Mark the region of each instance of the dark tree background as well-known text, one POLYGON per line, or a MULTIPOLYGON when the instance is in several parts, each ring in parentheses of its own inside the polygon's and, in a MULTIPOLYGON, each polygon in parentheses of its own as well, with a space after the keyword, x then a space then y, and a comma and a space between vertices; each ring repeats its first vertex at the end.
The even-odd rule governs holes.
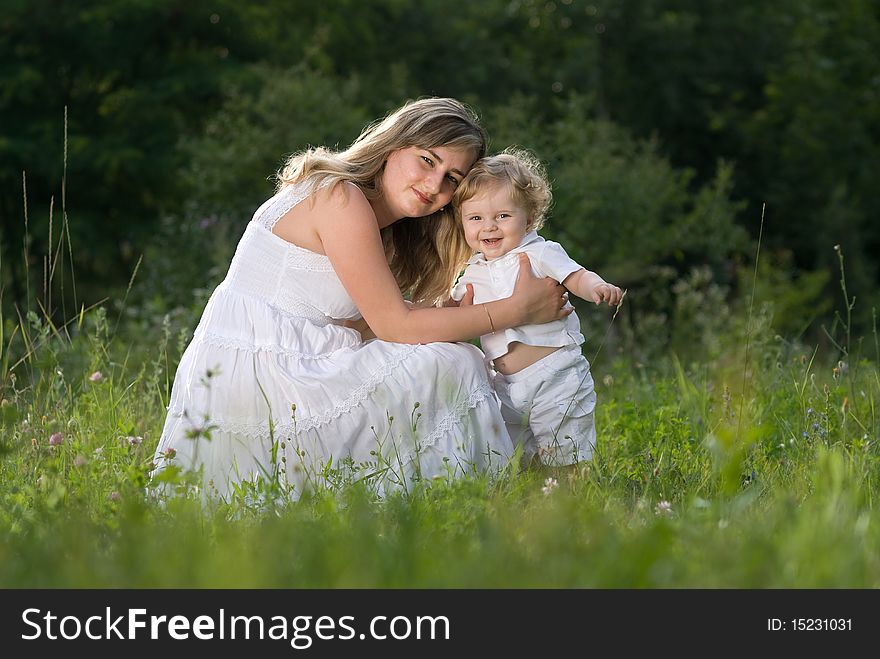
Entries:
POLYGON ((255 4, 226 0, 5 0, 0 15, 0 287, 5 319, 43 295, 45 270, 52 267, 53 313, 70 316, 78 306, 125 292, 136 264, 143 259, 138 294, 158 309, 192 303, 193 293, 217 280, 250 213, 272 190, 271 176, 286 155, 310 144, 346 145, 365 124, 408 99, 430 94, 458 96, 478 109, 498 149, 514 142, 533 149, 547 163, 555 182, 556 206, 546 233, 566 242, 578 258, 632 287, 689 279, 698 267, 733 296, 754 252, 762 208, 766 205, 763 248, 779 298, 800 292, 797 304, 777 308, 778 321, 785 329, 826 320, 839 300, 837 243, 845 254, 848 289, 860 299, 855 311, 866 328, 878 299, 880 228, 876 181, 880 179, 880 7, 876 0, 588 0, 450 2, 446 0, 269 0, 255 4))

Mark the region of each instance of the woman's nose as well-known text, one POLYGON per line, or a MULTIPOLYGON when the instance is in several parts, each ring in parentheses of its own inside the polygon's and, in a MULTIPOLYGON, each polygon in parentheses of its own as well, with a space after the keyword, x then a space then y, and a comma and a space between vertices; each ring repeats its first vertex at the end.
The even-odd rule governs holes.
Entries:
POLYGON ((426 178, 426 186, 429 187, 427 191, 434 194, 438 194, 442 188, 442 184, 444 176, 441 172, 433 172, 426 178))

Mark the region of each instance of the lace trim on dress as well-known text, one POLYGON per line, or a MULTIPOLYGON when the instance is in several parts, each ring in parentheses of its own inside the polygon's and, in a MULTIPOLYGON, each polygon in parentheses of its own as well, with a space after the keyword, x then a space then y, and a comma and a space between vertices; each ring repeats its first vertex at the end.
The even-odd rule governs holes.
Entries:
MULTIPOLYGON (((311 431, 329 423, 362 403, 383 379, 419 346, 413 345, 394 360, 386 363, 378 369, 359 387, 350 396, 322 414, 300 419, 287 420, 273 424, 275 439, 292 438, 298 433, 311 431)), ((485 402, 492 394, 492 390, 488 382, 481 382, 478 386, 451 408, 435 426, 425 439, 419 441, 419 450, 435 445, 441 437, 451 432, 468 411, 485 402)), ((269 421, 236 422, 220 419, 207 419, 213 430, 256 439, 266 438, 269 433, 269 421)), ((169 409, 169 416, 182 417, 186 414, 183 407, 176 406, 169 409)), ((416 452, 416 448, 402 450, 402 456, 409 457, 416 452)))
POLYGON ((289 185, 283 188, 260 210, 252 220, 258 224, 271 231, 275 224, 288 212, 295 206, 306 198, 309 192, 309 186, 302 184, 296 185, 289 185))
POLYGON ((451 432, 453 428, 469 410, 474 408, 491 396, 492 389, 487 382, 480 382, 482 383, 467 396, 456 404, 435 427, 425 440, 420 443, 420 447, 432 446, 438 442, 439 438, 451 432))
MULTIPOLYGON (((419 345, 408 345, 391 360, 386 361, 367 378, 360 386, 356 387, 348 397, 323 413, 295 420, 272 423, 276 431, 288 437, 296 432, 306 432, 327 424, 363 403, 385 378, 417 349, 419 345)), ((267 436, 269 425, 268 421, 250 422, 241 422, 229 421, 220 417, 216 418, 208 416, 208 421, 213 427, 220 431, 243 435, 256 439, 267 436)), ((180 417, 188 413, 184 406, 169 407, 169 414, 180 417)), ((295 404, 295 399, 290 403, 295 404)))
POLYGON ((368 377, 366 381, 352 391, 349 397, 337 404, 331 409, 322 414, 309 417, 297 423, 297 428, 306 431, 326 424, 364 402, 382 381, 388 377, 393 370, 418 349, 419 345, 409 345, 393 359, 385 362, 368 377))
POLYGON ((193 342, 207 344, 218 348, 230 350, 237 350, 252 353, 266 352, 296 359, 323 359, 331 357, 336 350, 320 354, 310 354, 288 349, 276 344, 254 344, 247 341, 221 335, 207 331, 198 331, 194 337, 193 342))
POLYGON ((322 273, 335 272, 327 256, 301 247, 292 243, 289 243, 292 248, 287 252, 286 263, 288 269, 303 270, 322 273))
MULTIPOLYGON (((313 183, 310 179, 283 187, 263 208, 258 210, 253 219, 259 225, 271 230, 278 221, 295 206, 312 194, 312 187, 313 183)), ((331 180, 325 180, 316 188, 319 190, 329 184, 331 180)))
MULTIPOLYGON (((485 403, 491 396, 491 388, 487 383, 483 382, 460 401, 447 413, 424 440, 419 441, 417 447, 400 447, 399 460, 405 463, 410 461, 416 453, 436 444, 441 437, 451 432, 455 426, 461 424, 462 420, 469 411, 485 403)), ((269 424, 265 422, 214 422, 208 421, 213 432, 223 432, 253 440, 260 440, 269 437, 269 424)), ((298 433, 314 430, 319 426, 306 427, 302 422, 287 421, 273 425, 273 434, 275 442, 285 439, 294 440, 298 433)), ((180 410, 169 410, 169 416, 181 417, 185 414, 180 410)))

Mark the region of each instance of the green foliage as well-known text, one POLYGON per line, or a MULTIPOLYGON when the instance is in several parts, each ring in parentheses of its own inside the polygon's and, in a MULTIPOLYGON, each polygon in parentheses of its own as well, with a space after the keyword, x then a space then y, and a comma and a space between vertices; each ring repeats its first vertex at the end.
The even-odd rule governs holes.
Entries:
POLYGON ((233 86, 226 91, 222 108, 207 121, 200 135, 184 137, 181 145, 188 163, 183 180, 188 208, 206 215, 214 214, 242 222, 274 189, 273 175, 281 166, 288 155, 311 146, 327 145, 332 148, 342 148, 351 142, 373 117, 359 104, 364 92, 357 78, 342 80, 319 73, 300 65, 285 70, 259 66, 252 67, 247 84, 233 86))
POLYGON ((835 272, 834 244, 847 251, 851 286, 863 300, 853 320, 861 332, 869 327, 879 273, 871 257, 878 249, 876 194, 877 57, 880 23, 870 0, 753 2, 616 0, 604 5, 537 1, 463 3, 451 12, 446 1, 231 2, 91 2, 60 6, 43 0, 8 5, 0 32, 0 195, 3 303, 7 314, 28 304, 28 290, 54 289, 65 310, 48 309, 54 320, 123 289, 142 253, 150 285, 165 286, 154 303, 192 305, 191 292, 216 281, 242 221, 271 187, 267 182, 285 155, 310 143, 347 144, 366 120, 378 117, 407 98, 430 94, 459 96, 483 111, 497 147, 513 142, 535 149, 551 165, 566 233, 582 256, 625 282, 652 278, 652 268, 673 266, 680 277, 707 262, 718 285, 727 287, 738 278, 724 262, 743 248, 741 227, 756 235, 761 206, 766 205, 765 243, 770 250, 793 253, 789 273, 835 272), (168 245, 195 246, 169 269, 168 245), (222 218, 235 218, 207 235, 191 227, 222 218), (597 241, 596 234, 613 222, 622 239, 597 241), (70 239, 61 262, 56 257, 61 225, 70 239), (444 38, 442 49, 424 38, 425 25, 444 38), (47 286, 44 255, 60 267, 47 286), (74 301, 70 266, 79 274, 74 301), (24 204, 29 206, 27 237, 23 220, 24 204))
POLYGON ((244 81, 227 87, 221 109, 207 121, 203 130, 181 140, 180 147, 188 164, 181 172, 179 183, 187 200, 161 220, 157 236, 147 246, 144 282, 135 294, 139 304, 145 294, 151 296, 153 305, 162 310, 179 305, 199 307, 226 271, 236 243, 256 208, 274 192, 274 176, 288 155, 314 145, 344 145, 353 140, 371 117, 358 104, 360 86, 356 78, 342 85, 338 80, 300 66, 282 70, 254 65, 244 81))
MULTIPOLYGON (((839 243, 849 257, 851 284, 865 296, 876 286, 878 273, 875 255, 879 245, 876 231, 877 199, 873 191, 880 172, 875 154, 880 122, 876 61, 867 53, 876 52, 880 44, 880 24, 874 4, 867 2, 830 3, 825 0, 806 2, 789 17, 786 52, 768 68, 762 107, 744 124, 746 144, 755 163, 748 175, 758 178, 774 225, 774 242, 795 251, 802 265, 836 271, 836 259, 830 247, 839 243)), ((877 299, 861 308, 865 314, 877 299)))
POLYGON ((172 0, 59 3, 42 1, 6 3, 0 35, 0 126, 0 213, 4 218, 1 236, 5 285, 12 285, 7 303, 25 303, 26 275, 20 256, 25 237, 22 219, 22 173, 27 172, 30 219, 32 287, 39 288, 40 254, 53 253, 57 232, 49 244, 49 207, 53 197, 57 228, 62 209, 71 211, 70 234, 81 291, 88 304, 104 297, 109 286, 124 287, 144 240, 151 235, 160 208, 180 201, 176 172, 184 163, 176 146, 179 136, 199 127, 206 114, 216 109, 221 82, 239 74, 236 56, 248 59, 250 33, 237 24, 234 1, 180 3, 172 0), (225 15, 225 22, 211 22, 214 13, 225 15))
POLYGON ((488 121, 496 149, 515 141, 531 148, 546 162, 554 184, 554 207, 545 232, 565 244, 574 258, 585 264, 593 264, 611 279, 626 286, 645 280, 650 265, 669 264, 684 269, 693 262, 706 263, 719 268, 734 255, 743 254, 749 245, 745 231, 733 222, 740 206, 729 199, 732 170, 722 163, 714 180, 705 187, 691 190, 693 172, 674 169, 658 151, 657 144, 634 139, 627 130, 609 122, 591 118, 590 105, 585 98, 573 98, 559 106, 560 119, 545 125, 535 125, 528 104, 523 107, 504 106, 495 110, 500 130, 493 130, 493 121, 488 121))

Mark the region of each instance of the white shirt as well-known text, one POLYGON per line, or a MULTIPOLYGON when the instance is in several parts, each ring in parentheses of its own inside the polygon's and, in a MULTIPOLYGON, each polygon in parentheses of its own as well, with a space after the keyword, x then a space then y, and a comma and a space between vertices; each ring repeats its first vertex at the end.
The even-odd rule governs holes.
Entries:
MULTIPOLYGON (((523 252, 528 255, 534 275, 540 278, 549 276, 560 282, 583 267, 571 259, 559 243, 546 240, 533 231, 525 235, 520 245, 502 256, 488 261, 482 253, 477 253, 470 259, 464 272, 450 294, 456 300, 460 300, 466 292, 466 284, 471 283, 474 289, 474 303, 478 304, 511 297, 519 271, 518 253, 523 252)), ((585 340, 580 330, 580 322, 575 312, 563 319, 541 324, 524 325, 480 336, 482 350, 490 361, 507 353, 511 343, 516 341, 529 345, 538 346, 559 347, 582 344, 585 340)))

